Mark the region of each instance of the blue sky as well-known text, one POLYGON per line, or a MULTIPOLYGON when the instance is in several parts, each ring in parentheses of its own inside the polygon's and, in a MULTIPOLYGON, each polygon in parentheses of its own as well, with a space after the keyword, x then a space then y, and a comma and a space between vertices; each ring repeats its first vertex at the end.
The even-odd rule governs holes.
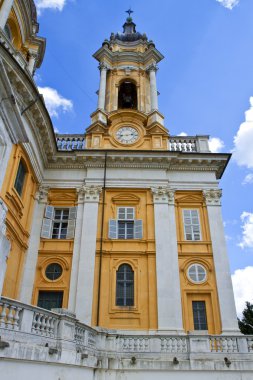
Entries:
POLYGON ((111 32, 121 31, 126 15, 124 11, 131 6, 134 11, 133 17, 139 31, 147 34, 148 38, 153 40, 165 58, 160 64, 158 73, 159 107, 165 118, 166 126, 173 135, 184 132, 190 135, 209 134, 214 137, 212 149, 224 152, 235 152, 221 182, 223 193, 223 214, 230 261, 238 309, 240 312, 246 299, 253 302, 253 151, 253 108, 250 111, 250 99, 253 106, 253 21, 253 0, 156 0, 133 0, 129 3, 117 0, 95 0, 88 2, 81 0, 36 0, 39 8, 40 35, 47 37, 47 49, 42 67, 37 71, 36 80, 44 95, 56 130, 62 133, 82 133, 89 125, 89 115, 96 109, 99 80, 98 64, 91 56, 101 45, 104 39, 110 37, 111 32), (247 110, 247 122, 244 121, 247 110))

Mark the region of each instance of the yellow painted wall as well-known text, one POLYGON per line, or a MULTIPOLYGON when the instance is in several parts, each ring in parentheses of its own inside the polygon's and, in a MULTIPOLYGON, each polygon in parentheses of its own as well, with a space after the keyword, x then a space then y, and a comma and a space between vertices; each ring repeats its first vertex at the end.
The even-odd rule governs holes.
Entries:
MULTIPOLYGON (((156 284, 155 248, 154 233, 154 220, 152 196, 149 190, 129 189, 130 190, 121 189, 111 189, 106 191, 105 202, 105 210, 102 263, 100 295, 100 314, 99 325, 103 327, 125 329, 157 329, 157 307, 156 284), (122 207, 126 206, 135 208, 135 219, 143 219, 143 240, 112 240, 108 238, 108 228, 110 219, 117 219, 117 207, 122 207), (129 264, 134 271, 134 306, 128 307, 116 306, 116 272, 119 266, 124 263, 129 264)), ((94 288, 93 307, 92 325, 97 325, 98 296, 98 284, 100 253, 100 230, 98 230, 94 288)), ((98 225, 101 226, 102 204, 99 205, 99 218, 98 225)))
POLYGON ((19 293, 20 282, 23 270, 23 265, 30 234, 32 219, 35 195, 37 188, 37 183, 28 158, 20 145, 14 145, 11 154, 1 192, 1 197, 8 207, 8 211, 6 220, 7 230, 7 236, 11 242, 11 249, 7 264, 7 268, 3 290, 3 295, 7 297, 18 299, 19 293), (27 170, 23 189, 21 197, 14 188, 15 181, 20 160, 22 160, 27 170))
MULTIPOLYGON (((32 304, 37 305, 39 291, 63 291, 63 308, 67 308, 68 302, 69 291, 71 271, 74 239, 41 239, 39 250, 33 294, 32 299, 32 304), (48 265, 53 263, 57 263, 61 265, 63 269, 63 273, 61 277, 54 281, 47 279, 45 272, 48 265)), ((48 204, 58 208, 62 208, 75 207, 77 200, 77 194, 75 189, 50 189, 48 197, 48 204)))
POLYGON ((182 302, 183 318, 184 327, 186 331, 193 331, 194 329, 192 306, 192 301, 205 301, 206 303, 208 330, 210 334, 220 334, 221 330, 220 313, 218 301, 215 273, 212 251, 212 247, 209 228, 207 211, 202 192, 192 191, 178 191, 175 198, 178 242, 179 264, 182 302), (186 241, 184 237, 183 218, 183 209, 198 209, 200 218, 202 241, 186 241), (207 280, 201 284, 195 284, 190 281, 187 276, 187 271, 190 265, 197 263, 204 266, 207 272, 207 280))

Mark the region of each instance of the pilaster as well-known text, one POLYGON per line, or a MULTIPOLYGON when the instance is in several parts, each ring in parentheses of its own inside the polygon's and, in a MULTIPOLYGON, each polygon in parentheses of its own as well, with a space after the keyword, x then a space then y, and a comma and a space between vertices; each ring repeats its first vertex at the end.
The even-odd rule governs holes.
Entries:
POLYGON ((71 293, 69 308, 75 312, 78 319, 82 322, 91 325, 94 277, 95 262, 98 210, 99 199, 102 188, 98 186, 88 186, 84 185, 79 191, 79 201, 84 203, 77 215, 78 221, 75 237, 73 262, 70 295, 71 293))
POLYGON ((0 28, 4 29, 5 26, 12 8, 14 1, 15 0, 3 0, 3 2, 0 11, 0 28))
POLYGON ((0 297, 1 297, 4 280, 6 270, 7 266, 7 260, 9 255, 10 249, 10 242, 6 237, 6 226, 5 222, 6 220, 6 216, 8 209, 3 200, 0 199, 0 297))
POLYGON ((181 299, 177 242, 177 238, 174 201, 174 190, 167 187, 151 187, 153 194, 155 221, 156 258, 157 282, 158 317, 158 329, 172 333, 183 332, 181 299))
POLYGON ((222 326, 222 333, 226 334, 238 332, 238 325, 232 285, 231 276, 227 251, 224 230, 221 209, 221 204, 222 190, 216 188, 212 189, 204 190, 203 193, 206 203, 209 220, 210 231, 212 244, 213 256, 215 268, 217 286, 222 326))
POLYGON ((48 187, 41 186, 38 191, 35 198, 35 204, 32 227, 30 234, 29 247, 26 253, 23 276, 21 284, 20 293, 20 297, 21 302, 27 303, 31 303, 33 289, 37 263, 40 240, 41 228, 43 216, 48 197, 48 187))

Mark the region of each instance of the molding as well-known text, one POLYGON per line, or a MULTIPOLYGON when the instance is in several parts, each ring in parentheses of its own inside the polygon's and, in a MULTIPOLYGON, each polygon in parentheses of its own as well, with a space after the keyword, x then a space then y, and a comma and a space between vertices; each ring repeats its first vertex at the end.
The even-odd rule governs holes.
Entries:
POLYGON ((165 203, 170 205, 174 205, 175 201, 175 190, 170 188, 167 186, 158 186, 154 187, 151 187, 151 190, 153 194, 153 197, 154 203, 158 204, 165 203))
POLYGON ((86 203, 95 203, 99 202, 99 198, 101 191, 102 193, 102 188, 101 186, 93 185, 83 185, 83 186, 77 189, 78 195, 78 200, 79 202, 83 201, 86 203))
POLYGON ((220 189, 210 189, 206 190, 203 190, 203 195, 205 199, 207 207, 208 206, 220 206, 221 204, 222 190, 220 189))
POLYGON ((38 190, 35 196, 35 200, 36 199, 38 203, 45 204, 47 204, 48 198, 49 187, 41 185, 38 190))

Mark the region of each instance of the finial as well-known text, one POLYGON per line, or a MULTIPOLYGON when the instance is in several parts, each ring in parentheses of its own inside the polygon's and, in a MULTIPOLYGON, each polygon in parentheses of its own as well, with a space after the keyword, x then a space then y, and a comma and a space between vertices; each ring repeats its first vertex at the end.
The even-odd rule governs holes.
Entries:
POLYGON ((130 10, 124 11, 129 14, 129 18, 131 18, 131 14, 135 12, 131 10, 131 6, 129 9, 130 10))

